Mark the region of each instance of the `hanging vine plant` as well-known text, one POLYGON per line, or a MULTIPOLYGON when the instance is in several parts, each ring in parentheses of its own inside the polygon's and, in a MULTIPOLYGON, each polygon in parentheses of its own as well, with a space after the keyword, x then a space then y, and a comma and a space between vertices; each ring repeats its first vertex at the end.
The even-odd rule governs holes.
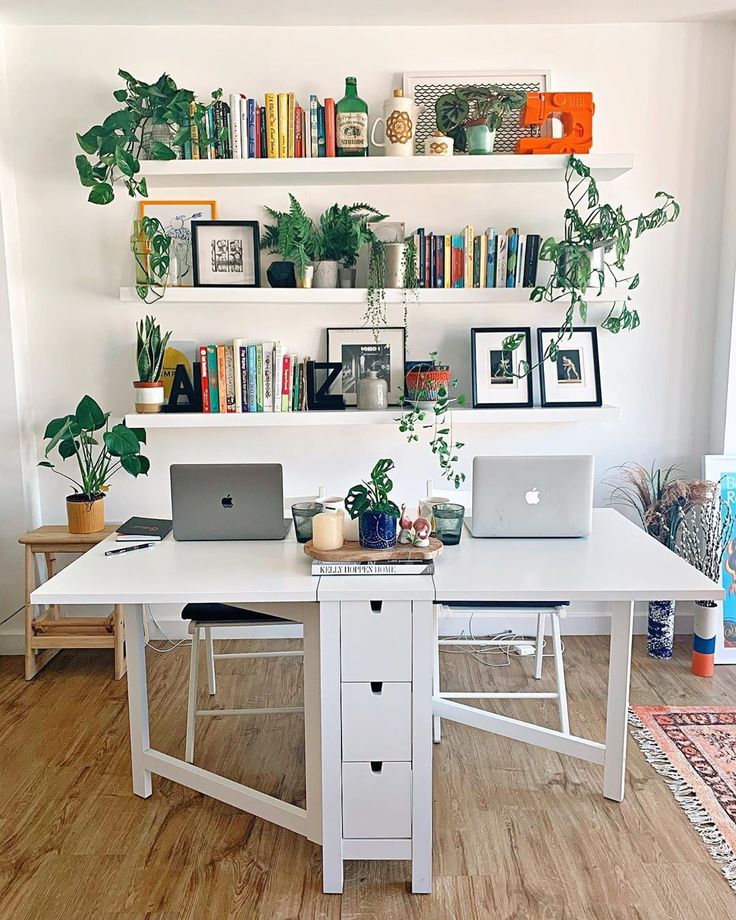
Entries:
POLYGON ((380 327, 387 325, 386 299, 385 295, 387 276, 387 246, 403 246, 401 287, 404 293, 404 327, 407 323, 407 298, 410 294, 418 301, 418 276, 416 247, 413 238, 409 237, 402 243, 377 240, 372 243, 370 249, 366 306, 364 317, 364 325, 373 327, 374 338, 377 338, 380 327))

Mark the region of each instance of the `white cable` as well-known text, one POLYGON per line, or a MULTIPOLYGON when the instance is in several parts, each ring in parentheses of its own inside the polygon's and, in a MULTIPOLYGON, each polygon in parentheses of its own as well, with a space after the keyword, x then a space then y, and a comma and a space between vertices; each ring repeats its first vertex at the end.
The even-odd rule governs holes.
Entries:
POLYGON ((159 632, 164 636, 164 640, 155 640, 158 641, 164 641, 169 643, 168 647, 161 648, 154 645, 150 639, 146 641, 146 646, 155 652, 164 654, 172 651, 184 644, 188 644, 192 641, 191 637, 187 637, 180 640, 176 640, 166 634, 158 622, 153 614, 150 604, 143 604, 144 612, 156 627, 159 632))

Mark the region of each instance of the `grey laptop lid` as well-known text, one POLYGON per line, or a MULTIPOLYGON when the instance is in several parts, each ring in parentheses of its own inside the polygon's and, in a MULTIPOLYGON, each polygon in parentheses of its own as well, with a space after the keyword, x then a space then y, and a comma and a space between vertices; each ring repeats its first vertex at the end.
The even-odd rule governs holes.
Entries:
POLYGON ((284 539, 291 521, 284 519, 283 474, 281 464, 175 464, 170 467, 173 527, 174 539, 181 540, 257 540, 284 539))
POLYGON ((473 513, 468 525, 474 537, 584 537, 590 534, 592 522, 593 478, 593 456, 537 456, 533 457, 475 457, 473 463, 473 513))

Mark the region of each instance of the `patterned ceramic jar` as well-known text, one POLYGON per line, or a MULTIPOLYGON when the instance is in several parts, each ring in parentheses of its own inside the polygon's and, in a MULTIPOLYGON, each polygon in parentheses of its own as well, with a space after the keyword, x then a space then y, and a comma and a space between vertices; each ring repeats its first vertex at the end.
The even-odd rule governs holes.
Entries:
POLYGON ((424 142, 426 156, 452 156, 454 149, 454 138, 444 135, 437 129, 433 134, 426 138, 424 142))
POLYGON ((362 547, 369 549, 390 549, 396 545, 397 533, 397 518, 385 512, 366 511, 360 516, 359 525, 360 543, 362 547))

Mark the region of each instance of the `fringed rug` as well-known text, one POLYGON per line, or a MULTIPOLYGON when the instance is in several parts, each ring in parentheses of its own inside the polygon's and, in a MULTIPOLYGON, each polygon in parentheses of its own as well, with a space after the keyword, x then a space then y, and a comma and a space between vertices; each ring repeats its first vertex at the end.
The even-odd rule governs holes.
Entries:
POLYGON ((707 707, 633 706, 629 718, 633 735, 647 760, 665 780, 681 807, 704 841, 732 888, 736 892, 736 708, 711 706, 707 707))

